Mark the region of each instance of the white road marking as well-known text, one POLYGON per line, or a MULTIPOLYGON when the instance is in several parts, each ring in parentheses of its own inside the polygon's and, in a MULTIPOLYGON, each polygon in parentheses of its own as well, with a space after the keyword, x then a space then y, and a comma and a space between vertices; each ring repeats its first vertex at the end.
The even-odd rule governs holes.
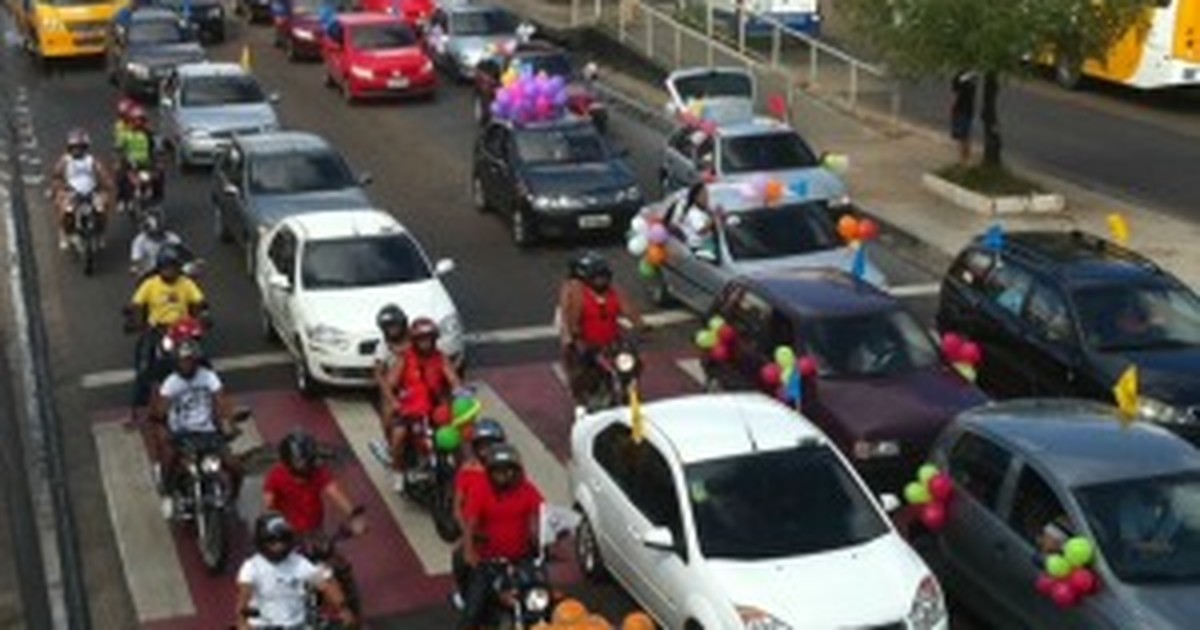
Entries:
POLYGON ((937 295, 940 289, 940 283, 936 282, 925 283, 890 287, 887 291, 893 296, 899 298, 907 298, 933 296, 937 295))
POLYGON ((687 359, 680 359, 675 362, 678 368, 699 384, 705 385, 706 377, 700 360, 695 358, 689 358, 687 359))
MULTIPOLYGON (((219 372, 225 372, 291 364, 292 360, 290 354, 283 352, 267 352, 215 359, 213 363, 215 368, 219 372)), ((92 389, 129 384, 134 380, 134 370, 126 369, 120 369, 92 373, 84 376, 81 380, 81 386, 86 389, 92 389)))

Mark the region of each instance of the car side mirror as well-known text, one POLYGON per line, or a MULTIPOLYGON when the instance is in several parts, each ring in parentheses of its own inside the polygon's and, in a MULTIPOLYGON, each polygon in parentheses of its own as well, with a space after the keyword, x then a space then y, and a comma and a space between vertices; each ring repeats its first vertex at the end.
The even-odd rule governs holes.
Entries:
POLYGON ((451 273, 457 268, 454 259, 444 258, 438 260, 435 264, 434 271, 436 276, 443 276, 451 273))
POLYGON ((269 287, 287 292, 292 291, 292 284, 290 279, 285 275, 278 273, 272 273, 269 277, 268 281, 269 287))
POLYGON ((271 103, 275 104, 280 102, 282 98, 280 92, 272 92, 268 94, 267 100, 271 103))
POLYGON ((227 196, 232 198, 236 198, 240 196, 240 192, 236 185, 231 183, 225 185, 222 190, 223 194, 227 196))
POLYGON ((357 177, 358 181, 361 186, 367 186, 373 183, 373 175, 369 172, 363 172, 357 177))
POLYGON ((880 505, 886 513, 893 513, 900 509, 902 505, 897 495, 890 493, 884 493, 879 496, 880 505))
POLYGON ((676 552, 676 546, 673 534, 667 527, 652 527, 641 536, 641 542, 646 548, 658 551, 672 553, 676 552))

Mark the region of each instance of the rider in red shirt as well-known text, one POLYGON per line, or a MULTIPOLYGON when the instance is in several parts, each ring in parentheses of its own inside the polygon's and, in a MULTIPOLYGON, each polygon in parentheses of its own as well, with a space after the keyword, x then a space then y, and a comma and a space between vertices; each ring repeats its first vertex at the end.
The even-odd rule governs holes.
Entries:
POLYGON ((566 353, 569 378, 573 395, 576 401, 582 400, 586 395, 588 388, 585 376, 588 368, 594 363, 596 355, 618 341, 621 333, 620 318, 625 317, 638 329, 644 328, 644 323, 637 308, 618 287, 613 284, 613 273, 606 260, 598 253, 588 251, 577 260, 574 267, 582 282, 578 282, 564 300, 564 317, 570 342, 570 351, 566 353))
MULTIPOLYGON (((389 436, 394 468, 401 472, 404 468, 409 424, 428 418, 434 427, 446 425, 450 420, 450 405, 452 393, 461 387, 461 382, 452 363, 437 348, 439 332, 437 325, 430 318, 423 317, 415 319, 409 328, 409 346, 404 355, 401 366, 398 371, 397 396, 395 414, 399 422, 389 436)), ((397 481, 397 490, 403 490, 403 475, 397 481)))
MULTIPOLYGON (((491 446, 506 442, 506 435, 500 423, 490 418, 482 418, 472 424, 470 440, 470 447, 465 454, 465 458, 459 466, 454 479, 454 513, 461 526, 465 527, 463 508, 466 502, 474 500, 481 493, 491 491, 486 469, 483 463, 487 451, 491 446)), ((455 595, 458 599, 465 593, 470 570, 465 561, 462 545, 455 547, 452 557, 452 564, 454 576, 458 590, 455 595)))
POLYGON ((356 535, 361 535, 366 529, 363 507, 354 505, 337 483, 328 467, 317 463, 316 443, 313 437, 304 431, 297 430, 286 436, 279 446, 279 461, 267 472, 263 489, 264 509, 281 513, 298 536, 303 537, 307 535, 320 532, 324 522, 324 498, 328 497, 349 520, 350 529, 356 535))

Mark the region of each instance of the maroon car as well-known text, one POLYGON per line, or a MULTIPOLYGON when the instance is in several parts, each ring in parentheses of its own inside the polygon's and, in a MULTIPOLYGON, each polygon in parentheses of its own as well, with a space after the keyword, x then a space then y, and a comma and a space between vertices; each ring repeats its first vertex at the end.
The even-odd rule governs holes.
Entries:
POLYGON ((765 364, 774 362, 774 349, 782 345, 793 347, 796 355, 815 359, 816 374, 803 380, 802 411, 835 441, 872 487, 881 492, 899 490, 913 475, 940 431, 962 411, 986 402, 987 398, 944 360, 935 339, 895 298, 844 272, 826 269, 795 269, 734 278, 718 296, 709 314, 722 316, 737 331, 731 358, 721 364, 705 358, 704 367, 711 389, 768 389, 759 377, 765 364))
POLYGON ((482 60, 478 63, 474 80, 475 100, 474 104, 476 120, 482 125, 490 120, 490 108, 495 95, 501 86, 501 78, 508 69, 527 67, 532 74, 543 72, 548 76, 561 76, 567 81, 567 110, 578 116, 591 119, 600 131, 604 132, 607 122, 607 110, 603 101, 598 98, 592 86, 594 71, 590 64, 581 71, 577 71, 566 51, 547 42, 532 41, 519 44, 516 48, 482 60))
POLYGON ((277 0, 273 7, 274 13, 275 45, 283 49, 290 61, 321 59, 322 41, 324 37, 324 28, 321 14, 322 10, 340 12, 351 10, 354 4, 353 0, 277 0), (323 9, 323 4, 329 7, 323 9))

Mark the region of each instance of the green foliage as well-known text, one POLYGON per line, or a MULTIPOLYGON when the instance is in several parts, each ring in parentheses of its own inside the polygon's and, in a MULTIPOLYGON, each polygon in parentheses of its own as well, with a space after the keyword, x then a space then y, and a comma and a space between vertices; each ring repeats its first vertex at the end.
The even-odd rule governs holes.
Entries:
POLYGON ((955 164, 940 169, 935 173, 944 179, 970 190, 988 195, 1028 195, 1045 192, 1043 188, 1035 183, 1013 174, 1002 166, 985 164, 967 166, 955 164))
POLYGON ((1028 72, 1030 58, 1063 55, 1071 59, 1102 58, 1106 50, 1130 28, 1148 28, 1148 8, 1155 5, 1155 0, 838 0, 840 9, 846 12, 852 25, 864 41, 870 43, 896 73, 907 76, 946 75, 966 68, 1008 76, 1028 72))

